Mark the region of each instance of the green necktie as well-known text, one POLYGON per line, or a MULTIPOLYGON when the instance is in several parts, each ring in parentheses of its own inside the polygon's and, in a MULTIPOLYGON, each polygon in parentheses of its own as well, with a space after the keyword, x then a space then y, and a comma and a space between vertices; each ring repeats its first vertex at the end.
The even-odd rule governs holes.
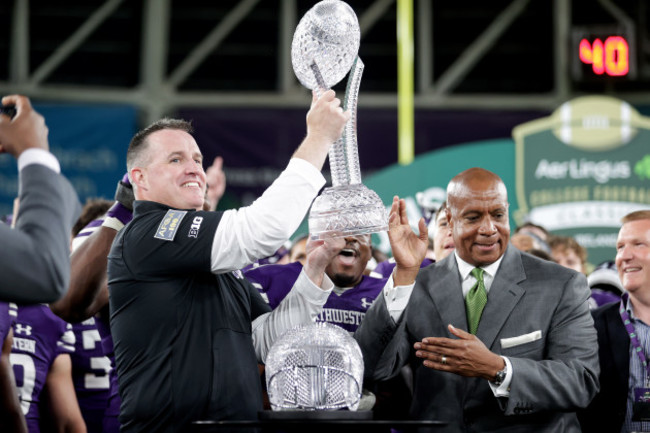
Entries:
POLYGON ((484 307, 487 302, 487 294, 484 283, 483 276, 484 270, 480 268, 475 268, 470 272, 477 280, 473 287, 469 291, 465 299, 467 316, 469 331, 472 335, 476 333, 484 307))

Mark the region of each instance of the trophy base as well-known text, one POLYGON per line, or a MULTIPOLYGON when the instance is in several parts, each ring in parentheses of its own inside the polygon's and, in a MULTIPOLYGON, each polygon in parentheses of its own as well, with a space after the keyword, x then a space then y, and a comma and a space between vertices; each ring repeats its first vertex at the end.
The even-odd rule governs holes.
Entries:
POLYGON ((362 184, 355 184, 325 188, 321 194, 317 197, 312 206, 309 217, 309 230, 311 238, 315 240, 375 233, 388 230, 388 219, 385 206, 377 194, 362 184))

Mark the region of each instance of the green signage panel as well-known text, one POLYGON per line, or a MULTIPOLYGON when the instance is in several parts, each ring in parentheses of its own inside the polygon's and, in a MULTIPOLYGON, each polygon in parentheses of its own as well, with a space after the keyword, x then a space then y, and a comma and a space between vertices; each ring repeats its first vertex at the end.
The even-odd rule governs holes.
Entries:
POLYGON ((569 101, 558 108, 551 116, 521 125, 514 129, 516 168, 516 189, 520 209, 515 216, 518 222, 526 220, 543 226, 553 233, 571 236, 587 249, 590 264, 614 259, 616 239, 622 216, 632 211, 650 207, 650 119, 642 117, 629 104, 613 98, 597 96, 588 96, 569 101))

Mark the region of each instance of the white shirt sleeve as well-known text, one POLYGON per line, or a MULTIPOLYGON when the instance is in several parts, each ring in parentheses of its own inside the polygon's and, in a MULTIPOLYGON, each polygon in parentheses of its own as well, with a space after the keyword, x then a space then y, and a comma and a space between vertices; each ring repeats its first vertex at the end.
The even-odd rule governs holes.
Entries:
POLYGON ((497 388, 492 382, 488 382, 489 385, 495 397, 509 397, 510 385, 512 378, 512 367, 511 363, 507 357, 502 356, 506 364, 506 376, 503 382, 497 388))
POLYGON ((391 273, 382 291, 383 296, 384 296, 387 308, 390 315, 397 324, 403 312, 407 305, 414 287, 415 283, 404 286, 394 286, 393 278, 391 273))
POLYGON ((21 153, 17 161, 19 171, 29 164, 41 164, 51 169, 57 173, 60 173, 60 165, 58 160, 51 152, 38 148, 29 148, 21 153))
POLYGON ((252 339, 258 361, 263 363, 274 341, 284 333, 294 327, 303 324, 313 323, 331 293, 334 285, 326 274, 321 287, 316 286, 307 276, 303 268, 292 289, 282 301, 272 312, 266 313, 256 318, 252 323, 252 339))
POLYGON ((249 206, 234 210, 225 211, 217 228, 212 246, 211 259, 211 271, 217 273, 240 269, 258 259, 270 256, 288 240, 303 220, 313 200, 325 183, 324 177, 311 163, 299 158, 292 158, 287 167, 266 191, 254 202, 249 206))

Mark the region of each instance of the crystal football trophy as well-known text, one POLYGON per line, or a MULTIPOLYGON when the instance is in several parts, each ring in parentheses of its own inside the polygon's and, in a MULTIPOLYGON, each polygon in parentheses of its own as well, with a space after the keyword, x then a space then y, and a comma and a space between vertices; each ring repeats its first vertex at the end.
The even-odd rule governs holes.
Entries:
POLYGON ((361 399, 364 366, 361 350, 357 342, 348 332, 337 326, 323 322, 295 327, 288 331, 275 342, 268 353, 265 370, 268 395, 271 408, 275 411, 307 411, 348 409, 356 412, 361 399))
POLYGON ((362 184, 358 155, 356 127, 358 93, 364 65, 358 55, 360 32, 357 16, 348 4, 339 0, 323 0, 312 7, 299 22, 293 37, 291 55, 294 72, 303 86, 321 93, 340 82, 351 69, 342 108, 351 112, 351 117, 344 129, 343 135, 329 150, 329 161, 333 186, 325 188, 312 205, 309 217, 309 231, 313 240, 344 236, 374 233, 388 230, 388 220, 385 207, 377 194, 362 184))

